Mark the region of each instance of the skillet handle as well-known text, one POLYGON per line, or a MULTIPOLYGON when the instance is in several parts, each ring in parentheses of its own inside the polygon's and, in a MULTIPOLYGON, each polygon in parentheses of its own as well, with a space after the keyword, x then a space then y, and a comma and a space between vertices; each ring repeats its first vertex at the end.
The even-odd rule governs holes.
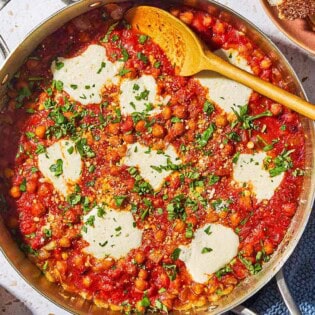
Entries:
MULTIPOLYGON (((7 44, 1 35, 0 36, 0 50, 4 58, 5 58, 9 55, 10 51, 7 44)), ((6 6, 9 2, 11 0, 0 0, 0 10, 6 6)))
POLYGON ((4 58, 7 58, 8 54, 9 56, 10 51, 7 44, 1 35, 0 36, 0 50, 4 58))
POLYGON ((288 309, 291 315, 301 315, 301 313, 292 296, 286 283, 282 268, 276 275, 276 279, 278 288, 281 294, 282 298, 288 309))

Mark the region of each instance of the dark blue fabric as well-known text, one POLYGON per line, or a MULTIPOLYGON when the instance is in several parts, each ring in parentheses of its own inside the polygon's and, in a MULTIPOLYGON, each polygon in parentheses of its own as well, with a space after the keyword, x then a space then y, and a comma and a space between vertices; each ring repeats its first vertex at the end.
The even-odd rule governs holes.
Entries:
MULTIPOLYGON (((313 210, 309 221, 305 231, 296 249, 287 262, 284 267, 284 273, 286 281, 290 289, 291 293, 300 309, 303 315, 315 315, 315 210, 313 206, 313 210)), ((275 279, 272 279, 269 284, 268 284, 254 296, 244 303, 245 306, 262 315, 287 315, 289 314, 278 290, 275 279)))

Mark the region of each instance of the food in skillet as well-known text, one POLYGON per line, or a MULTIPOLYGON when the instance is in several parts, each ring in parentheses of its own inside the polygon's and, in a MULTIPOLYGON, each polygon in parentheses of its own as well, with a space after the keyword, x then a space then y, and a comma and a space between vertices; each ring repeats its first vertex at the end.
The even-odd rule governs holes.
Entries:
MULTIPOLYGON (((239 282, 259 272, 280 243, 297 208, 304 172, 304 135, 298 115, 235 82, 209 72, 190 78, 175 76, 174 69, 163 52, 150 38, 131 29, 123 20, 113 21, 109 16, 116 16, 118 7, 111 5, 88 13, 75 19, 47 38, 29 58, 11 82, 8 105, 1 115, 1 214, 19 245, 51 281, 61 285, 68 291, 77 293, 103 307, 127 311, 187 309, 213 303, 232 292, 239 282)), ((171 12, 195 30, 215 52, 238 66, 282 87, 286 86, 278 71, 267 56, 242 33, 226 23, 204 12, 185 7, 173 8, 171 12)))

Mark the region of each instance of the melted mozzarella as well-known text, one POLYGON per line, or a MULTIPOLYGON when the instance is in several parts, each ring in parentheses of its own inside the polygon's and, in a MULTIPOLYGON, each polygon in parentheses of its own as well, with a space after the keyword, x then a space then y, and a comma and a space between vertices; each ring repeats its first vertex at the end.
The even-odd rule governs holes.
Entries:
POLYGON ((84 216, 84 221, 86 228, 86 232, 82 232, 83 239, 89 243, 88 247, 84 248, 84 251, 98 258, 104 258, 108 256, 118 259, 127 255, 129 251, 140 246, 142 238, 142 231, 135 227, 133 217, 131 213, 126 211, 117 211, 109 208, 105 208, 105 213, 103 214, 99 212, 99 207, 95 207, 91 212, 84 216), (87 222, 93 222, 92 225, 85 223, 87 222))
POLYGON ((193 280, 200 283, 206 283, 210 275, 226 265, 228 263, 236 256, 239 244, 239 239, 236 233, 231 229, 219 224, 208 224, 198 229, 194 232, 194 238, 190 244, 186 246, 180 246, 181 251, 179 258, 180 259, 185 262, 186 268, 191 275, 193 280), (207 230, 207 234, 205 230, 207 230))
POLYGON ((149 75, 144 75, 136 79, 130 80, 131 79, 126 79, 122 81, 120 89, 121 89, 120 100, 119 98, 120 103, 121 111, 123 115, 130 115, 135 112, 143 112, 145 111, 151 114, 155 114, 159 112, 159 108, 156 107, 157 104, 166 105, 169 99, 170 98, 163 98, 157 94, 157 85, 156 81, 154 77, 149 75))
POLYGON ((110 62, 106 56, 106 51, 104 47, 99 45, 90 45, 81 55, 71 58, 58 58, 58 62, 64 64, 64 66, 58 70, 56 62, 53 62, 51 68, 55 80, 63 81, 63 89, 69 94, 71 98, 83 104, 96 103, 101 103, 101 88, 105 85, 111 83, 118 84, 118 79, 117 75, 119 70, 119 64, 110 62))
POLYGON ((169 145, 164 152, 158 152, 157 150, 153 150, 139 143, 135 143, 128 146, 126 157, 124 158, 123 163, 129 166, 133 166, 138 167, 140 174, 146 181, 150 183, 154 190, 158 190, 164 182, 164 179, 172 173, 172 171, 163 169, 164 166, 165 168, 168 164, 168 160, 173 164, 181 164, 181 161, 176 152, 173 146, 169 145))
POLYGON ((65 196, 73 192, 73 187, 76 182, 80 179, 82 168, 82 163, 80 154, 75 150, 75 144, 70 140, 60 140, 47 148, 45 153, 39 154, 38 159, 38 167, 41 172, 53 185, 55 189, 65 196), (60 158, 62 161, 62 168, 63 170, 61 176, 55 176, 54 172, 50 170, 51 166, 55 164, 60 158), (70 154, 69 152, 74 151, 70 154))
POLYGON ((284 173, 274 177, 270 177, 269 171, 264 169, 263 161, 268 155, 264 152, 253 154, 240 154, 237 163, 233 165, 234 179, 240 183, 241 186, 244 183, 250 183, 252 187, 258 201, 259 202, 265 199, 270 199, 273 195, 276 189, 280 184, 283 178, 284 173))
MULTIPOLYGON (((208 98, 213 101, 221 107, 224 111, 228 113, 233 113, 232 108, 238 105, 243 105, 247 104, 251 95, 252 91, 251 89, 239 83, 229 79, 214 72, 210 71, 204 71, 194 77, 201 82, 199 83, 208 89, 208 98)), ((248 72, 253 73, 250 67, 248 64, 246 59, 239 55, 238 51, 231 49, 226 50, 220 49, 214 52, 216 54, 227 61, 248 72)))

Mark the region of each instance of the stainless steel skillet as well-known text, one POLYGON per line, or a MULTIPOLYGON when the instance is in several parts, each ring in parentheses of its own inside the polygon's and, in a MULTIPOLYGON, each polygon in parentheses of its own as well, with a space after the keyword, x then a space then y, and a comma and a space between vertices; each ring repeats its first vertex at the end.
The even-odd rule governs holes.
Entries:
MULTIPOLYGON (((302 122, 307 136, 306 164, 309 171, 304 183, 300 206, 283 241, 269 263, 265 265, 263 271, 247 280, 237 287, 230 296, 221 300, 214 306, 209 306, 195 312, 221 313, 238 305, 255 293, 274 276, 291 254, 303 232, 310 213, 315 191, 314 152, 315 139, 313 123, 303 118, 302 122)), ((91 303, 64 291, 55 285, 48 282, 34 265, 20 252, 4 225, 0 221, 0 246, 8 260, 25 279, 31 285, 50 300, 72 312, 80 314, 104 314, 104 310, 99 309, 91 303)), ((0 104, 5 105, 5 94, 8 81, 21 65, 27 57, 45 37, 71 19, 85 12, 108 2, 108 1, 83 0, 58 12, 37 28, 9 55, 0 71, 0 104)), ((291 89, 300 95, 305 97, 304 91, 293 70, 278 49, 253 25, 231 10, 212 1, 198 0, 175 1, 168 1, 168 5, 175 3, 187 4, 207 11, 234 25, 260 46, 269 56, 279 68, 291 89)), ((111 2, 119 3, 124 2, 119 0, 111 2)))

